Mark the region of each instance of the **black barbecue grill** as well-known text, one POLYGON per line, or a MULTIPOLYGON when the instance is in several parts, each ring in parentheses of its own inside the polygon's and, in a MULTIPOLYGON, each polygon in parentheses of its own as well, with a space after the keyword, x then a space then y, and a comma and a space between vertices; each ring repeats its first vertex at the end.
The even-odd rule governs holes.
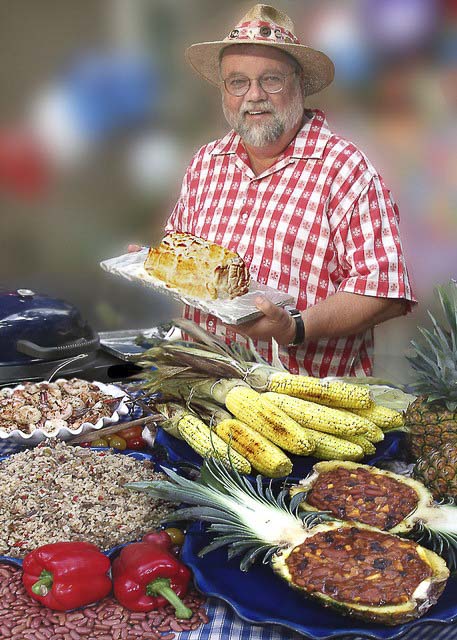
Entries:
POLYGON ((106 351, 98 333, 92 329, 74 306, 65 301, 37 293, 29 289, 20 289, 9 291, 0 291, 0 387, 16 385, 24 381, 45 380, 51 377, 79 377, 84 379, 105 382, 127 378, 139 370, 134 364, 106 351))

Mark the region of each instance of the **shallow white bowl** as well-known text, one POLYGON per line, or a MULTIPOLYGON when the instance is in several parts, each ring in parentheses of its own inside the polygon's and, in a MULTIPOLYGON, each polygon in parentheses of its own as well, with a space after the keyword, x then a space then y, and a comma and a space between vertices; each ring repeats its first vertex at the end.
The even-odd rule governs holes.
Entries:
MULTIPOLYGON (((117 386, 112 384, 106 384, 95 381, 91 383, 95 385, 105 394, 115 398, 119 398, 119 403, 116 409, 111 416, 101 418, 94 424, 89 422, 85 422, 75 429, 65 427, 47 431, 40 429, 36 429, 31 433, 26 433, 18 429, 8 432, 0 428, 0 442, 7 443, 13 443, 28 446, 32 446, 36 445, 47 438, 58 438, 64 440, 68 440, 77 435, 86 433, 119 422, 122 416, 126 415, 129 410, 126 403, 128 398, 123 390, 117 386)), ((6 390, 12 392, 18 389, 23 389, 25 385, 18 385, 13 388, 6 388, 6 390)), ((47 384, 47 381, 43 381, 35 384, 47 384)), ((61 379, 53 381, 57 383, 61 379)))

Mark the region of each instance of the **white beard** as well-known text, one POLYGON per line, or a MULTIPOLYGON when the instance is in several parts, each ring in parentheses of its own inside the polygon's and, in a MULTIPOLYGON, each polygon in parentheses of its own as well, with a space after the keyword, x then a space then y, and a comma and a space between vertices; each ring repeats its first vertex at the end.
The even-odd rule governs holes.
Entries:
POLYGON ((280 111, 271 104, 269 100, 265 100, 257 102, 243 102, 237 113, 234 113, 227 108, 223 97, 222 103, 224 115, 228 123, 240 136, 248 145, 255 147, 262 147, 272 143, 279 139, 284 132, 292 129, 301 121, 304 111, 304 105, 303 94, 298 89, 287 107, 280 111), (267 109, 271 115, 270 122, 266 123, 248 123, 245 114, 249 111, 262 111, 267 109))

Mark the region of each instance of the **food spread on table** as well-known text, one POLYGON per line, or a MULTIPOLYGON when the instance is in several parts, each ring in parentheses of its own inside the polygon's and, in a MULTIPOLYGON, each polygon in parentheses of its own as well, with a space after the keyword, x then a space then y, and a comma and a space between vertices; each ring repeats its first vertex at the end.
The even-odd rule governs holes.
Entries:
MULTIPOLYGON (((45 637, 116 638, 172 638, 178 631, 195 629, 208 621, 204 596, 194 590, 191 567, 182 559, 181 546, 188 539, 185 528, 200 522, 198 557, 208 558, 219 549, 227 549, 230 567, 239 562, 239 587, 242 591, 244 575, 263 561, 277 582, 286 584, 303 597, 303 617, 309 601, 356 619, 370 632, 415 621, 439 608, 457 569, 457 484, 455 466, 457 451, 457 367, 453 358, 457 341, 457 304, 454 286, 440 291, 444 321, 433 320, 432 330, 422 330, 427 341, 415 344, 410 360, 416 375, 415 395, 368 379, 323 379, 293 374, 266 364, 252 348, 229 345, 186 320, 174 321, 182 336, 157 340, 134 359, 140 370, 135 379, 119 383, 137 409, 162 417, 158 429, 183 446, 181 464, 173 466, 132 416, 91 442, 65 443, 57 433, 36 446, 25 446, 0 461, 0 553, 8 564, 0 563, 0 631, 13 639, 46 628, 45 637), (378 455, 390 434, 399 435, 395 459, 378 455), (297 459, 309 461, 307 472, 294 476, 297 459), (187 469, 186 446, 194 465, 187 469)), ((5 431, 43 429, 65 422, 68 427, 113 412, 113 398, 105 395, 96 384, 75 379, 25 384, 0 391, 0 425, 5 431)), ((204 285, 211 295, 226 295, 235 281, 228 271, 220 291, 204 285)), ((302 633, 306 620, 280 621, 302 633)))

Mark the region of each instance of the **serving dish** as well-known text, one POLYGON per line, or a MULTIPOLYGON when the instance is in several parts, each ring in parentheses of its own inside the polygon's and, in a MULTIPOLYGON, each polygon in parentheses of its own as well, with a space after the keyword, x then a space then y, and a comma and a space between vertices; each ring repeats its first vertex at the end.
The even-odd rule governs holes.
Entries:
MULTIPOLYGON (((172 464, 186 462, 200 467, 203 461, 201 457, 184 441, 176 438, 168 433, 162 427, 158 427, 154 443, 158 456, 172 464)), ((385 439, 376 445, 376 452, 373 456, 368 456, 361 461, 365 464, 375 465, 382 460, 394 458, 398 454, 404 434, 400 432, 385 433, 385 439)), ((309 473, 312 467, 318 460, 311 456, 300 456, 288 454, 293 463, 293 468, 289 477, 292 479, 300 479, 309 473)))
MULTIPOLYGON (((150 453, 142 451, 130 450, 126 450, 120 451, 116 451, 117 454, 123 455, 127 455, 139 461, 151 461, 154 465, 154 470, 162 470, 164 465, 160 462, 156 460, 155 456, 150 453)), ((13 565, 18 567, 22 567, 22 559, 10 556, 6 556, 0 555, 0 564, 3 563, 13 565)), ((126 541, 126 544, 121 544, 106 550, 103 553, 111 559, 111 558, 115 557, 122 548, 131 541, 126 541)), ((91 447, 92 450, 97 451, 107 451, 110 449, 106 447, 91 447)), ((0 456, 0 462, 8 457, 10 456, 0 456)))
POLYGON ((168 286, 163 282, 149 275, 143 265, 148 253, 148 248, 102 261, 100 265, 103 270, 149 288, 162 292, 179 301, 217 317, 225 323, 236 325, 252 320, 262 315, 255 305, 254 300, 258 294, 265 294, 270 301, 277 305, 282 306, 293 303, 293 297, 288 294, 251 280, 249 292, 242 296, 229 300, 222 299, 210 300, 202 300, 183 295, 177 290, 168 286))
POLYGON ((272 625, 280 625, 296 632, 311 640, 333 640, 342 636, 358 637, 380 640, 392 640, 400 637, 414 627, 429 622, 433 622, 448 625, 457 620, 456 577, 450 579, 443 594, 436 605, 428 611, 424 617, 405 624, 389 627, 377 624, 365 623, 338 614, 326 609, 290 588, 287 583, 276 576, 270 568, 260 563, 255 565, 247 572, 241 572, 237 559, 228 561, 226 549, 215 550, 201 559, 197 554, 211 539, 201 523, 194 523, 187 532, 182 552, 182 559, 193 571, 196 585, 205 595, 219 598, 229 605, 241 619, 253 624, 272 625))
MULTIPOLYGON (((68 440, 77 435, 86 433, 116 423, 130 411, 126 403, 128 398, 123 390, 118 386, 111 384, 106 384, 99 382, 92 383, 99 388, 101 392, 108 396, 119 400, 114 411, 110 416, 101 418, 95 423, 85 422, 74 429, 67 427, 54 428, 49 430, 35 429, 31 433, 27 433, 18 429, 8 432, 0 427, 0 449, 2 444, 14 444, 26 446, 35 446, 50 436, 63 440, 68 440)), ((26 385, 17 385, 17 386, 4 388, 1 392, 9 392, 13 393, 16 390, 24 389, 26 385)), ((67 382, 63 379, 57 379, 56 383, 63 382, 67 382)), ((47 384, 47 382, 39 382, 35 385, 47 384)))

